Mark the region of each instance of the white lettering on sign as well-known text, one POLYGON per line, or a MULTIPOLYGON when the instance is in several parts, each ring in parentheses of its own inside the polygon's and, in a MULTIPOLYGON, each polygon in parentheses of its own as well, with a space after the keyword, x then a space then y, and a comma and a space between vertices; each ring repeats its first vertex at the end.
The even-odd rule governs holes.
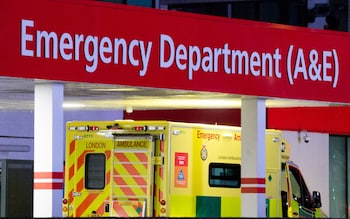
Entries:
POLYGON ((337 53, 335 49, 322 51, 320 57, 318 51, 314 49, 310 50, 307 54, 302 48, 298 48, 296 54, 295 62, 292 62, 293 52, 294 47, 292 44, 289 48, 287 62, 287 70, 289 82, 292 86, 297 78, 298 80, 298 76, 302 77, 305 81, 309 80, 314 81, 319 81, 332 83, 332 87, 334 88, 337 86, 339 74, 339 66, 337 53), (293 67, 292 63, 295 63, 293 72, 292 68, 293 67), (310 62, 307 66, 306 61, 310 62))
POLYGON ((226 74, 244 74, 248 76, 249 72, 254 76, 264 76, 281 78, 282 74, 280 70, 280 66, 281 54, 279 53, 279 49, 275 49, 273 53, 259 53, 255 51, 249 54, 247 51, 235 50, 230 50, 228 43, 224 44, 223 48, 215 48, 205 47, 201 49, 197 46, 186 46, 182 44, 176 46, 173 40, 169 35, 161 34, 160 39, 160 68, 169 68, 175 63, 176 67, 181 70, 187 70, 189 80, 193 80, 193 73, 200 70, 200 69, 205 72, 219 72, 219 59, 223 59, 223 68, 226 74), (166 58, 165 50, 169 51, 169 55, 166 58))
POLYGON ((95 72, 100 61, 103 63, 108 64, 113 62, 113 64, 119 64, 120 56, 122 65, 127 65, 127 58, 131 66, 140 67, 139 73, 140 77, 146 74, 151 54, 152 42, 145 42, 141 40, 132 40, 128 43, 124 38, 116 38, 112 39, 108 37, 99 38, 98 36, 79 34, 64 33, 60 35, 54 32, 48 32, 44 30, 37 30, 31 34, 29 30, 34 29, 35 25, 34 21, 22 19, 21 24, 21 56, 40 57, 58 59, 59 56, 68 61, 72 60, 76 61, 80 61, 80 48, 83 48, 85 60, 89 63, 85 65, 85 70, 90 73, 95 72), (34 43, 35 48, 28 48, 28 43, 34 43))
POLYGON ((31 50, 27 49, 26 44, 27 41, 33 41, 33 36, 29 34, 27 34, 26 29, 27 31, 27 27, 34 27, 34 21, 28 20, 22 20, 21 33, 21 55, 24 56, 34 56, 34 52, 31 50))
MULTIPOLYGON (((288 78, 288 84, 293 85, 300 80, 315 83, 329 83, 333 89, 338 86, 339 71, 339 64, 337 50, 332 48, 323 50, 311 48, 295 48, 293 44, 285 48, 269 48, 268 51, 263 51, 235 49, 228 42, 222 42, 220 47, 201 46, 193 44, 187 44, 179 43, 168 34, 159 34, 159 54, 158 61, 160 69, 166 69, 175 68, 186 73, 187 80, 195 80, 195 73, 218 73, 232 76, 236 75, 249 77, 275 79, 288 78)), ((75 61, 84 62, 86 72, 93 73, 98 70, 99 66, 105 64, 128 65, 136 69, 141 78, 146 75, 150 64, 153 42, 139 39, 127 39, 120 37, 110 37, 79 33, 72 34, 67 32, 59 33, 52 31, 40 30, 35 27, 35 20, 21 19, 21 56, 49 59, 61 59, 65 61, 75 61)))

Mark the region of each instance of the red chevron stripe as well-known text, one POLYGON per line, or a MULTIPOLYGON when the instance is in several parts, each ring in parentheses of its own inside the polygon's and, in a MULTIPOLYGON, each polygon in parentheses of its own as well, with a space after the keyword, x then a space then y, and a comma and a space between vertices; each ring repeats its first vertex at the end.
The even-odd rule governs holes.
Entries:
POLYGON ((126 183, 121 176, 116 176, 115 178, 114 176, 114 182, 118 185, 122 185, 120 186, 128 185, 126 183))
POLYGON ((110 185, 110 175, 111 171, 108 171, 106 174, 106 187, 109 183, 110 185))
POLYGON ((147 154, 145 153, 135 153, 135 155, 138 159, 140 162, 147 162, 148 160, 147 154))
MULTIPOLYGON (((128 187, 120 187, 120 188, 123 192, 126 195, 135 196, 135 193, 128 187)), ((118 185, 127 185, 127 184, 122 177, 114 177, 114 182, 118 185), (117 179, 115 178, 118 178, 118 183, 116 181, 117 179), (121 184, 118 184, 119 182, 121 184)), ((115 176, 119 176, 119 175, 118 171, 114 169, 114 174, 115 176)))
POLYGON ((81 192, 83 190, 84 184, 83 178, 81 178, 78 182, 76 186, 77 188, 77 192, 81 192))
POLYGON ((122 207, 122 206, 119 205, 117 201, 116 203, 118 204, 113 204, 113 207, 116 212, 117 216, 124 217, 128 217, 127 213, 125 211, 122 207))
MULTIPOLYGON (((102 202, 98 208, 97 207, 96 213, 99 215, 103 215, 104 213, 105 202, 102 202)), ((107 202, 109 199, 109 195, 106 199, 107 202)))
POLYGON ((70 144, 69 156, 70 154, 71 156, 73 152, 74 154, 75 150, 75 141, 72 141, 70 144))
POLYGON ((114 155, 117 159, 119 162, 130 162, 128 158, 123 154, 125 153, 120 152, 116 152, 118 153, 114 153, 114 155))
POLYGON ((120 187, 120 188, 123 192, 125 195, 130 196, 135 196, 135 194, 133 190, 131 188, 127 187, 120 187))
POLYGON ((142 186, 147 186, 147 181, 142 177, 133 177, 133 178, 137 184, 137 185, 142 186))
MULTIPOLYGON (((159 203, 163 198, 163 193, 161 189, 162 185, 159 185, 158 198, 159 203)), ((161 167, 159 169, 159 176, 162 182, 164 178, 164 172, 163 174, 164 170, 164 169, 165 168, 161 167)))
POLYGON ((139 171, 137 170, 133 164, 123 164, 124 167, 130 175, 140 175, 139 171))
POLYGON ((94 151, 92 150, 86 150, 78 157, 77 164, 77 170, 78 170, 82 167, 83 167, 85 163, 84 160, 85 162, 85 157, 87 153, 92 152, 94 151))
POLYGON ((70 189, 72 190, 68 193, 68 197, 71 199, 73 199, 73 193, 74 189, 70 189))
POLYGON ((83 165, 84 167, 84 163, 85 157, 86 152, 84 152, 81 154, 80 155, 77 160, 77 170, 79 170, 83 165))
POLYGON ((74 162, 69 169, 69 180, 70 180, 74 177, 75 167, 74 162))
POLYGON ((160 152, 164 152, 164 141, 160 141, 160 152))
MULTIPOLYGON (((116 176, 114 180, 114 182, 118 185, 123 186, 130 185, 125 182, 127 181, 124 181, 124 178, 120 176, 116 176)), ((147 186, 147 182, 144 178, 138 177, 134 177, 133 179, 135 180, 136 184, 136 185, 143 186, 147 186)))
POLYGON ((86 198, 76 209, 76 217, 82 217, 87 208, 88 208, 99 194, 100 193, 90 193, 86 198))
MULTIPOLYGON (((134 164, 123 164, 124 167, 130 175, 134 175, 137 176, 141 175, 139 171, 135 168, 134 164)), ((138 177, 133 177, 134 181, 139 185, 147 185, 147 183, 145 180, 145 179, 138 177)), ((135 154, 142 162, 146 162, 147 164, 148 157, 143 153, 135 153, 135 154)), ((119 161, 124 162, 130 162, 130 160, 122 153, 118 153, 117 156, 119 161)), ((118 180, 119 183, 126 183, 124 182, 120 182, 122 181, 118 180)), ((146 166, 147 168, 147 165, 146 166)))
POLYGON ((160 167, 159 174, 160 178, 163 179, 164 173, 163 172, 164 168, 162 167, 160 167))
POLYGON ((159 196, 158 201, 161 202, 159 201, 163 200, 163 193, 160 188, 158 191, 158 198, 159 196))
POLYGON ((111 156, 111 151, 105 151, 106 159, 107 160, 109 160, 111 156))
MULTIPOLYGON (((106 186, 110 184, 111 170, 108 170, 106 174, 106 186)), ((111 151, 105 151, 106 157, 106 162, 108 163, 111 157, 111 151)))

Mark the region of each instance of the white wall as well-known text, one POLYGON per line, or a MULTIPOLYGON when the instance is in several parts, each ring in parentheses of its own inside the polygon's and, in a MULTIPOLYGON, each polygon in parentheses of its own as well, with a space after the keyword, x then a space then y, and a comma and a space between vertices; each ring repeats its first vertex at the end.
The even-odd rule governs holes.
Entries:
MULTIPOLYGON (((32 160, 34 159, 34 111, 15 111, 11 112, 7 111, 0 111, 0 159, 9 159, 32 160), (19 152, 18 150, 26 150, 24 149, 28 149, 27 151, 23 151, 19 152), (17 150, 15 153, 14 150, 17 150)), ((73 120, 115 120, 123 118, 123 111, 119 110, 114 111, 110 110, 102 111, 94 111, 91 110, 87 111, 64 111, 64 118, 65 122, 73 120)))
POLYGON ((34 120, 32 111, 26 111, 8 112, 0 111, 0 159, 18 159, 25 160, 23 159, 33 160, 34 154, 33 146, 34 144, 34 126, 33 124, 34 120), (17 152, 13 152, 13 150, 21 149, 25 149, 28 148, 28 151, 17 152))
POLYGON ((322 203, 322 208, 325 213, 329 216, 329 148, 329 134, 316 133, 308 132, 308 136, 310 137, 310 143, 305 143, 304 141, 298 142, 298 132, 292 131, 283 131, 282 134, 285 139, 290 143, 291 147, 291 152, 290 159, 297 164, 302 171, 305 180, 307 184, 310 191, 318 191, 321 193, 322 203))

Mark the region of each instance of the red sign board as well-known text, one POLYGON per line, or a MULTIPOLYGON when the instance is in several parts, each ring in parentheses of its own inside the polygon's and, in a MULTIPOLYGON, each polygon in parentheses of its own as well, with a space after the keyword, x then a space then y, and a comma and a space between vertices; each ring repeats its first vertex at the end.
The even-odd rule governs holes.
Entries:
POLYGON ((188 184, 188 153, 185 153, 175 152, 175 161, 174 180, 174 186, 177 187, 187 188, 188 184))
POLYGON ((350 94, 347 89, 350 82, 350 54, 347 47, 350 37, 348 33, 319 30, 217 17, 91 1, 65 0, 1 0, 0 5, 0 23, 2 30, 0 37, 0 75, 6 76, 55 80, 113 84, 219 92, 247 95, 329 101, 350 103, 350 94))

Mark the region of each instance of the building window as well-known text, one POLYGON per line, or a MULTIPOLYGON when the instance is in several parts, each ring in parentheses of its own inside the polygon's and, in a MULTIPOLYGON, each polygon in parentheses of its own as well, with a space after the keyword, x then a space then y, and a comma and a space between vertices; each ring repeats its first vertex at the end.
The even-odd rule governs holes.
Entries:
POLYGON ((103 189, 105 186, 105 168, 106 160, 105 155, 101 153, 97 154, 93 154, 91 153, 86 155, 85 172, 85 188, 88 189, 103 189))
POLYGON ((155 7, 154 0, 100 0, 98 1, 109 2, 123 4, 139 6, 150 7, 155 7))
POLYGON ((228 14, 227 3, 189 3, 191 4, 186 3, 184 4, 171 4, 167 5, 168 9, 169 10, 173 10, 187 12, 202 14, 218 16, 229 17, 228 14))
POLYGON ((346 136, 330 136, 329 141, 329 201, 330 217, 335 218, 345 218, 349 217, 350 201, 350 192, 349 188, 350 176, 350 137, 346 136))
POLYGON ((191 0, 184 2, 185 1, 167 0, 161 0, 162 5, 166 4, 169 10, 173 10, 219 16, 252 20, 256 20, 275 23, 299 26, 307 26, 308 22, 308 17, 307 0, 262 0, 258 1, 254 0, 240 1, 207 1, 200 3, 192 3, 200 1, 191 0))
POLYGON ((215 163, 210 163, 209 166, 209 186, 212 187, 223 187, 236 188, 240 188, 241 180, 241 168, 240 164, 215 163))

